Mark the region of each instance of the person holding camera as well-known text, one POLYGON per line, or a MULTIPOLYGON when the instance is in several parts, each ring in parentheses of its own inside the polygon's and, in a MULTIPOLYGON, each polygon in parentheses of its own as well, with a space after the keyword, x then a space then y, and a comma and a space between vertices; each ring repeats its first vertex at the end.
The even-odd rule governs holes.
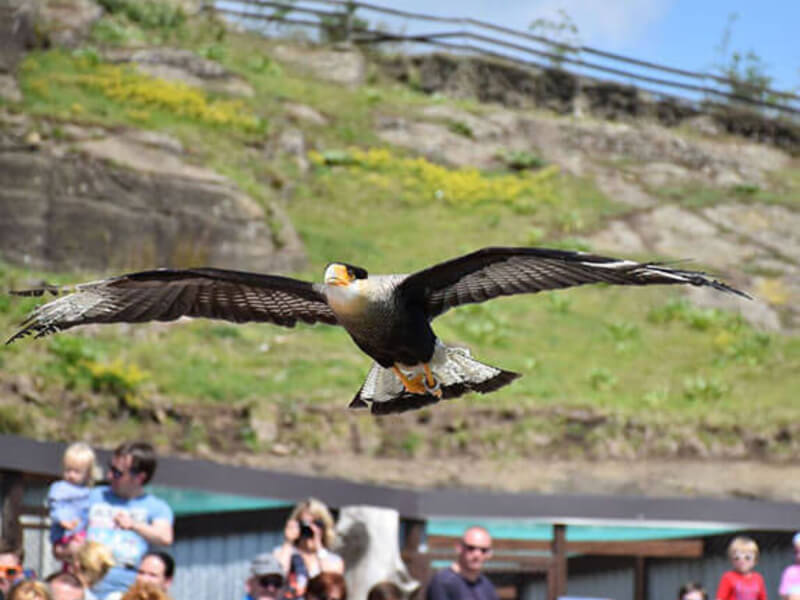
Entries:
POLYGON ((344 570, 344 563, 341 557, 330 550, 335 540, 334 522, 330 512, 325 504, 314 498, 310 498, 296 505, 285 526, 283 544, 275 549, 273 553, 283 567, 289 589, 298 597, 303 596, 309 579, 323 572, 343 574, 344 570))

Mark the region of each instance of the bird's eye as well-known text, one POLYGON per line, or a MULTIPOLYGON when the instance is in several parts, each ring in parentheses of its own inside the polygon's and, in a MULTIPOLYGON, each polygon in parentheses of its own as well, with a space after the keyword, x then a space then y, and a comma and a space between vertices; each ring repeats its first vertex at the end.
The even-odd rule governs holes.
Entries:
POLYGON ((356 279, 365 279, 369 276, 367 270, 359 267, 349 267, 348 270, 349 274, 356 279))

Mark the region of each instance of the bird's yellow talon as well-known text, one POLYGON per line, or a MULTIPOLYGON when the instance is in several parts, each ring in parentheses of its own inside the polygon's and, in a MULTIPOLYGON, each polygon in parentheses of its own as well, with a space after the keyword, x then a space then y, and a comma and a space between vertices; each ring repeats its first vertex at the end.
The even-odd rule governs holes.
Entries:
POLYGON ((442 391, 439 383, 434 376, 428 363, 423 363, 423 369, 425 377, 425 383, 424 387, 426 392, 435 396, 440 399, 442 398, 442 391))
POLYGON ((396 366, 392 366, 394 371, 403 384, 406 390, 410 393, 423 395, 427 392, 423 381, 423 375, 421 374, 411 380, 396 366))

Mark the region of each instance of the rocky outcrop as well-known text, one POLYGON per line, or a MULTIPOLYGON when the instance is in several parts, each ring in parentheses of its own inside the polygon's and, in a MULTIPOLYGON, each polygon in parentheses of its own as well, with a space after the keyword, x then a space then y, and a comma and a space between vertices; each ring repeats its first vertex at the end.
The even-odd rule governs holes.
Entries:
POLYGON ((58 145, 11 144, 5 135, 5 151, 0 151, 0 254, 5 260, 38 269, 104 271, 205 265, 259 271, 284 271, 299 268, 305 259, 302 244, 288 219, 275 204, 265 209, 219 174, 185 163, 180 154, 180 144, 161 135, 138 132, 109 135, 102 131, 76 140, 72 146, 58 145))
POLYGON ((331 48, 283 44, 273 47, 272 56, 280 61, 309 72, 319 79, 352 87, 362 84, 366 77, 366 61, 362 53, 356 49, 345 44, 338 45, 331 48))
POLYGON ((800 126, 790 120, 767 117, 756 112, 719 104, 699 105, 668 98, 657 98, 633 86, 577 76, 556 68, 526 68, 490 58, 457 56, 441 53, 412 56, 395 56, 382 58, 380 64, 385 73, 396 79, 412 85, 427 93, 439 92, 455 98, 474 98, 481 102, 494 103, 513 108, 546 108, 562 114, 591 115, 602 119, 627 121, 644 118, 670 127, 695 120, 699 116, 705 116, 717 130, 776 146, 791 153, 800 153, 800 126))
POLYGON ((98 3, 91 0, 60 0, 56 2, 31 1, 27 3, 36 5, 36 27, 43 37, 52 45, 74 48, 79 46, 87 37, 93 24, 104 14, 104 10, 98 3))

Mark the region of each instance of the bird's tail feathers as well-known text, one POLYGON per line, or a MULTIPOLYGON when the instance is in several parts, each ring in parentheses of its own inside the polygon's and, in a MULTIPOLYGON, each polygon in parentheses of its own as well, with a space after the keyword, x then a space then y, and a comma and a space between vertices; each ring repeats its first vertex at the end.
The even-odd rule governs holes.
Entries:
MULTIPOLYGON (((391 368, 384 368, 374 362, 364 383, 350 404, 349 408, 365 408, 370 405, 373 414, 387 414, 416 409, 435 403, 442 399, 456 398, 470 392, 488 393, 507 385, 520 376, 520 374, 488 365, 472 358, 468 349, 447 346, 437 340, 437 345, 430 367, 442 393, 441 398, 432 393, 418 394, 408 392, 391 368)), ((422 373, 421 365, 404 369, 409 376, 416 377, 422 373)))

